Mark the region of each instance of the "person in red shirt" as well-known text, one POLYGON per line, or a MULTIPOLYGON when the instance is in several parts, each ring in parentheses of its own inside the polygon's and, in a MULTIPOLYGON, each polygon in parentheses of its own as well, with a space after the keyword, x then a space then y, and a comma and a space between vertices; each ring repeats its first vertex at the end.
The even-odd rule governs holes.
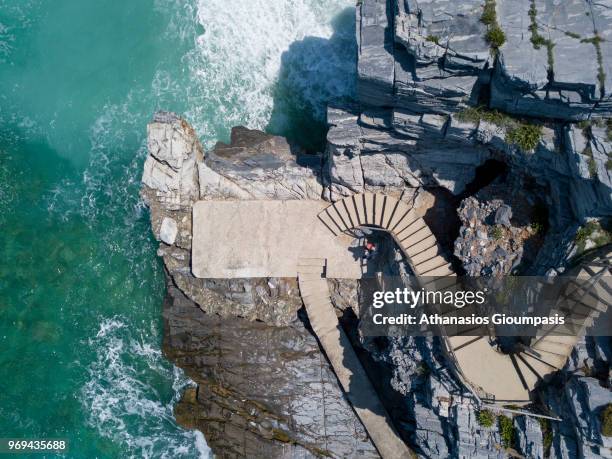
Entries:
POLYGON ((366 240, 364 246, 364 253, 363 257, 366 261, 367 260, 371 259, 376 249, 376 245, 373 242, 366 240))

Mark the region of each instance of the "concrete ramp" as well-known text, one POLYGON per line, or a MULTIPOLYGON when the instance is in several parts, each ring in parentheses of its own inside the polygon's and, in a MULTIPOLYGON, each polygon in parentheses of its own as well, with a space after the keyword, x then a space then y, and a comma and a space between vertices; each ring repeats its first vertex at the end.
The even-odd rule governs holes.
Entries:
POLYGON ((297 266, 299 257, 327 259, 327 276, 331 278, 341 278, 358 279, 363 277, 359 255, 348 250, 353 238, 347 235, 336 237, 317 216, 329 203, 324 201, 304 200, 272 201, 198 201, 193 208, 192 269, 194 276, 201 278, 225 278, 297 277, 297 266))
POLYGON ((347 397, 366 429, 382 458, 387 459, 407 459, 416 457, 398 435, 387 413, 349 341, 338 320, 331 302, 327 281, 324 276, 326 260, 309 258, 299 260, 298 277, 300 290, 311 325, 322 346, 347 397))

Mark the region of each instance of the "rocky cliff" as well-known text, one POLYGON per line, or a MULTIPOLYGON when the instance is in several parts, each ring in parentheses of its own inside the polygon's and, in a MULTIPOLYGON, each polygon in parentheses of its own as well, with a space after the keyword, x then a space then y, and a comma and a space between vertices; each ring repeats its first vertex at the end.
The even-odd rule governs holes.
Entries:
MULTIPOLYGON (((611 241, 608 219, 612 216, 612 108, 610 104, 612 51, 608 41, 612 19, 610 2, 554 1, 361 0, 357 6, 358 94, 353 104, 328 107, 327 148, 321 155, 306 155, 284 139, 244 128, 234 128, 230 144, 219 144, 205 153, 190 125, 172 113, 158 113, 149 127, 149 155, 145 164, 142 195, 151 210, 152 226, 167 275, 168 297, 164 307, 164 352, 196 382, 176 408, 177 419, 184 425, 202 430, 214 452, 221 457, 377 457, 377 453, 342 393, 308 326, 295 279, 196 279, 190 271, 191 207, 197 199, 335 199, 355 192, 378 191, 414 201, 459 268, 470 274, 554 274, 563 272, 580 253, 611 241)), ((483 424, 473 399, 447 369, 438 341, 421 338, 360 339, 354 328, 359 306, 360 283, 331 282, 334 304, 368 371, 376 375, 377 387, 404 439, 424 457, 607 457, 611 444, 601 433, 599 412, 612 401, 609 390, 610 339, 587 339, 578 346, 565 370, 539 392, 533 408, 565 419, 563 423, 520 416, 483 424)), ((385 269, 408 269, 390 246, 385 269)))

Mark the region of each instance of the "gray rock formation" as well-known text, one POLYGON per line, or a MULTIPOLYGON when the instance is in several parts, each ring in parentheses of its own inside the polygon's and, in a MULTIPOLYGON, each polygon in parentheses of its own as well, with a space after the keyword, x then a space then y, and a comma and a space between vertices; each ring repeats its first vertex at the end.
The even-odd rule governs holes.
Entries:
POLYGON ((519 416, 514 419, 516 434, 516 449, 525 457, 536 459, 544 459, 544 449, 542 439, 542 432, 539 422, 533 418, 525 416, 519 416))
POLYGON ((483 2, 472 0, 454 2, 446 0, 402 1, 364 0, 358 7, 359 82, 358 86, 360 101, 375 106, 392 106, 418 113, 452 113, 468 102, 477 102, 484 84, 490 83, 490 98, 493 106, 515 114, 567 120, 587 119, 593 116, 612 116, 612 73, 612 48, 608 38, 612 28, 609 1, 591 3, 580 0, 569 0, 561 3, 547 0, 517 2, 512 0, 497 0, 492 3, 497 12, 497 23, 505 35, 505 42, 496 54, 492 52, 486 39, 487 27, 480 19, 483 13, 483 2))
POLYGON ((196 382, 197 387, 188 390, 176 409, 177 420, 183 425, 203 431, 208 443, 218 457, 379 457, 363 427, 345 398, 315 338, 298 318, 298 311, 302 305, 295 279, 239 279, 225 280, 197 279, 192 275, 190 266, 191 228, 191 205, 195 199, 230 199, 261 198, 278 199, 319 198, 322 190, 316 174, 318 161, 311 161, 313 169, 298 166, 285 139, 242 128, 234 128, 231 145, 218 144, 204 163, 199 140, 187 123, 174 114, 159 113, 149 127, 149 155, 146 161, 141 195, 150 209, 154 235, 162 242, 157 254, 163 258, 169 292, 164 307, 164 352, 196 382))
POLYGON ((612 25, 609 10, 612 5, 608 2, 585 2, 581 0, 568 0, 561 3, 547 0, 519 2, 497 0, 499 22, 506 35, 507 40, 500 50, 499 60, 492 79, 491 104, 507 112, 531 116, 570 120, 586 119, 592 116, 611 116, 612 74, 606 71, 612 63, 612 50, 605 40, 612 25), (531 28, 532 24, 536 25, 536 33, 531 28))
POLYGON ((316 340, 299 321, 287 326, 278 327, 237 318, 226 319, 214 314, 205 314, 190 300, 170 284, 168 296, 164 306, 164 353, 185 371, 198 386, 187 392, 176 408, 177 421, 187 427, 201 430, 217 458, 270 458, 351 457, 378 458, 378 454, 371 444, 365 431, 346 400, 329 365, 320 351, 316 340))
MULTIPOLYGON (((609 1, 495 0, 497 19, 507 41, 493 54, 485 37, 489 27, 481 21, 482 0, 361 0, 357 7, 358 78, 356 103, 329 107, 327 147, 322 156, 303 155, 286 140, 243 128, 234 128, 230 145, 218 144, 206 156, 193 130, 173 113, 158 113, 149 128, 149 155, 145 163, 142 196, 151 209, 152 227, 167 274, 169 296, 165 306, 165 351, 197 384, 177 406, 177 418, 185 425, 202 430, 214 451, 227 457, 376 457, 376 452, 342 394, 315 340, 297 315, 302 305, 295 279, 195 279, 190 271, 191 207, 196 199, 337 199, 348 194, 365 191, 383 192, 410 200, 426 196, 425 187, 443 191, 449 209, 459 208, 459 238, 442 222, 459 261, 469 274, 508 273, 521 260, 527 263, 526 274, 562 273, 576 249, 576 231, 587 219, 612 217, 612 125, 599 118, 611 116, 612 6, 609 1), (505 164, 508 177, 482 187, 483 173, 494 162, 505 164), (525 248, 526 234, 543 224, 534 247, 525 248), (531 221, 531 209, 545 207, 545 221, 531 221), (527 121, 506 114, 541 118, 527 121), (535 142, 524 141, 535 132, 535 142)), ((380 341, 359 338, 356 332, 350 336, 372 360, 369 367, 401 433, 423 457, 500 458, 511 454, 537 458, 545 456, 541 424, 525 416, 514 416, 514 451, 504 450, 499 426, 483 427, 477 422, 477 405, 448 369, 436 340, 406 337, 380 341)), ((565 372, 538 394, 543 406, 565 422, 551 422, 550 457, 609 457, 610 439, 601 436, 598 413, 610 400, 610 340, 600 339, 578 347, 565 372)), ((359 312, 359 283, 331 282, 332 299, 340 317, 359 312)), ((432 209, 426 220, 452 220, 432 209)))
POLYGON ((164 200, 165 207, 171 210, 178 210, 182 208, 189 208, 193 202, 199 197, 199 192, 196 163, 203 160, 203 150, 191 126, 173 113, 165 112, 158 112, 154 117, 153 122, 148 125, 148 147, 149 155, 145 162, 142 182, 150 189, 155 191, 157 197, 164 200))
MULTIPOLYGON (((483 3, 434 0, 424 2, 363 0, 357 8, 359 57, 358 88, 359 105, 329 108, 325 196, 333 200, 349 193, 367 190, 399 193, 408 187, 440 186, 459 196, 476 177, 476 169, 492 158, 508 164, 513 172, 528 175, 544 189, 551 228, 533 272, 545 272, 551 268, 561 268, 572 248, 572 240, 579 225, 588 217, 612 214, 612 183, 609 176, 612 127, 606 127, 604 122, 592 121, 589 128, 556 122, 611 114, 605 102, 597 96, 576 99, 570 92, 598 92, 591 84, 590 65, 598 65, 598 56, 592 62, 584 48, 596 49, 592 43, 581 43, 575 49, 559 46, 564 54, 558 61, 587 62, 581 69, 587 75, 583 81, 577 68, 555 95, 548 82, 546 45, 535 50, 528 33, 530 2, 497 1, 497 16, 508 40, 493 60, 483 38, 486 28, 480 21, 483 3), (512 113, 551 118, 538 126, 489 111, 496 107, 512 113), (529 129, 538 131, 535 148, 528 148, 516 138, 529 129), (470 112, 465 106, 490 102, 489 108, 470 112), (542 56, 545 66, 532 65, 542 56)), ((609 7, 572 1, 563 6, 537 0, 534 6, 550 24, 538 22, 538 28, 566 30, 563 37, 572 38, 572 26, 587 39, 584 21, 577 12, 603 25, 609 20, 609 7)), ((602 47, 603 65, 612 59, 602 47)))
POLYGON ((200 198, 207 199, 320 199, 322 194, 322 186, 320 182, 321 158, 303 155, 293 149, 284 138, 269 135, 242 127, 232 128, 231 141, 229 145, 218 143, 207 156, 205 161, 198 163, 199 180, 202 185, 200 189, 200 198), (304 168, 297 162, 303 162, 304 168))
POLYGON ((498 200, 481 203, 473 196, 463 201, 458 211, 462 224, 459 236, 455 242, 454 254, 459 258, 468 276, 493 276, 508 275, 520 264, 523 254, 523 239, 530 234, 530 229, 526 230, 512 226, 509 217, 511 211, 509 206, 498 200))
POLYGON ((611 402, 610 388, 602 387, 600 381, 594 378, 576 375, 569 378, 561 391, 551 387, 545 394, 546 402, 553 412, 562 417, 564 422, 552 423, 553 436, 551 450, 551 457, 567 458, 582 457, 587 458, 610 457, 611 438, 602 435, 599 415, 602 409, 611 402))

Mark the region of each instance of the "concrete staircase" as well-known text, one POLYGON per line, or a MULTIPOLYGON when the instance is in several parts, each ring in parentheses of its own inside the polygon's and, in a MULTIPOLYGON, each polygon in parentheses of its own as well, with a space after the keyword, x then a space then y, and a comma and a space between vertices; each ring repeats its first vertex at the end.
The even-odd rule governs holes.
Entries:
MULTIPOLYGON (((612 287, 607 256, 582 266, 579 277, 595 280, 586 288, 582 283, 567 293, 558 306, 558 311, 566 317, 566 324, 559 327, 543 327, 529 346, 516 353, 504 354, 491 345, 488 330, 478 326, 461 327, 454 335, 444 339, 444 344, 458 375, 481 399, 490 402, 525 404, 530 402, 530 393, 541 380, 564 366, 577 340, 576 336, 612 303, 612 287)), ((411 208, 400 200, 380 194, 364 193, 350 196, 335 202, 317 216, 334 235, 347 234, 358 228, 369 227, 388 232, 400 247, 422 287, 439 290, 460 288, 455 279, 452 267, 425 221, 411 208)), ((316 272, 319 290, 311 290, 314 286, 311 272, 305 272, 300 279, 300 288, 304 285, 305 305, 312 300, 322 301, 320 307, 311 306, 309 312, 310 319, 318 322, 319 309, 331 308, 326 285, 322 279, 323 273, 316 272)), ((469 307, 449 313, 470 314, 469 307)), ((331 309, 324 322, 335 316, 331 309)), ((324 328, 329 323, 321 323, 324 328)))
POLYGON ((382 458, 409 458, 416 457, 408 448, 398 435, 387 413, 351 345, 339 322, 330 299, 330 294, 325 276, 325 259, 301 258, 298 267, 298 279, 300 290, 310 323, 323 348, 346 395, 363 424, 382 458))
MULTIPOLYGON (((445 338, 449 353, 454 356, 458 366, 466 378, 484 399, 499 402, 528 403, 530 393, 541 380, 564 367, 581 333, 612 305, 612 280, 609 261, 605 259, 597 259, 579 268, 578 277, 581 281, 571 284, 551 314, 557 313, 565 317, 565 325, 541 327, 529 346, 518 352, 505 355, 498 352, 489 345, 485 330, 480 327, 459 331, 458 335, 445 338)), ((465 308, 458 313, 470 315, 470 310, 465 308)))
POLYGON ((348 197, 338 201, 331 205, 319 214, 319 218, 334 235, 349 233, 354 229, 361 227, 372 227, 383 230, 391 234, 408 259, 413 270, 417 276, 455 276, 452 268, 448 261, 443 257, 443 252, 423 218, 417 216, 414 210, 399 200, 389 196, 371 193, 365 193, 348 197))
POLYGON ((551 367, 562 368, 584 330, 593 325, 595 320, 612 305, 612 277, 610 255, 602 257, 597 257, 578 268, 577 280, 568 286, 557 305, 557 313, 565 317, 565 324, 560 326, 550 326, 541 328, 529 347, 527 355, 532 358, 551 367))

